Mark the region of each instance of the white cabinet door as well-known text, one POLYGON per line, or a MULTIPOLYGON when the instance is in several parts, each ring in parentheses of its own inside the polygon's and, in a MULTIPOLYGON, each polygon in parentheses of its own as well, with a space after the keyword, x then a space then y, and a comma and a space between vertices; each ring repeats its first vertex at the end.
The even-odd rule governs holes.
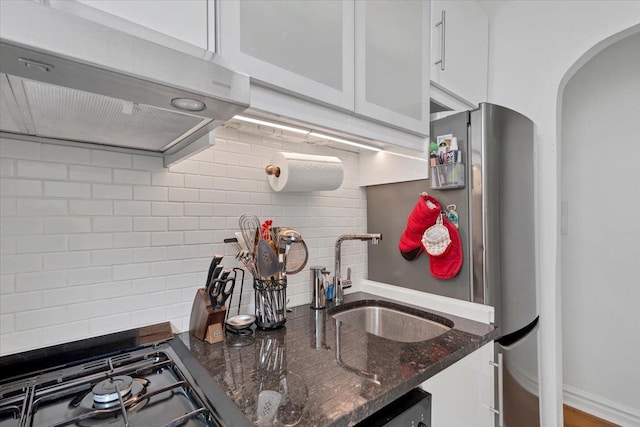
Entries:
POLYGON ((486 14, 474 0, 433 0, 431 10, 431 80, 436 85, 473 105, 487 101, 488 43, 488 18, 486 14))
POLYGON ((212 0, 164 0, 160 1, 138 0, 77 0, 78 2, 150 29, 205 49, 210 45, 212 51, 214 46, 213 39, 209 40, 208 20, 212 21, 214 9, 212 0))
POLYGON ((439 426, 493 427, 495 423, 495 416, 490 408, 494 407, 494 367, 489 363, 493 360, 494 348, 495 343, 491 342, 432 377, 421 385, 423 389, 432 394, 432 426, 439 426))
POLYGON ((302 1, 280 0, 254 0, 232 1, 220 1, 220 55, 235 69, 251 76, 252 80, 297 95, 353 112, 354 96, 353 59, 354 55, 353 34, 354 4, 351 0, 340 1, 308 0, 302 1))
POLYGON ((401 0, 385 0, 369 1, 357 0, 355 13, 356 75, 355 114, 422 135, 429 135, 429 43, 430 33, 428 28, 430 9, 429 1, 401 0))

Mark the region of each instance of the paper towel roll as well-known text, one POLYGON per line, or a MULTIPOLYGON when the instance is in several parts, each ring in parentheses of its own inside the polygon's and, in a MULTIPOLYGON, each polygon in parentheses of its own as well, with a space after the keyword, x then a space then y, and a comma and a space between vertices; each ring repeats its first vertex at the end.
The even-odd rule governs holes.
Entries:
POLYGON ((341 160, 337 157, 281 152, 273 154, 269 164, 279 169, 279 177, 274 174, 268 176, 268 180, 271 187, 274 191, 279 192, 326 191, 338 189, 342 183, 344 174, 341 160))

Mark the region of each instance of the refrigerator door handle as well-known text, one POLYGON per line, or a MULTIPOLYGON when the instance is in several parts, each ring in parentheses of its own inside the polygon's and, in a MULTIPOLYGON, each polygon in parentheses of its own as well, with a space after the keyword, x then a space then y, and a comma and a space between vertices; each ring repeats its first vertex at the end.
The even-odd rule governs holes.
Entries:
POLYGON ((498 362, 489 362, 492 366, 496 367, 498 371, 498 409, 490 407, 489 409, 495 414, 498 414, 498 427, 503 427, 504 425, 503 403, 504 399, 503 384, 503 354, 498 352, 498 362))

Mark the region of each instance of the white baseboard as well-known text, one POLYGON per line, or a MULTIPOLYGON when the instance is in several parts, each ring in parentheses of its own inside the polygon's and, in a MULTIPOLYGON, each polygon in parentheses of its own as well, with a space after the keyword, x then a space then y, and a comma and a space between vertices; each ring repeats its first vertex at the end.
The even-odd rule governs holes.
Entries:
POLYGON ((622 427, 635 427, 640 426, 640 410, 632 408, 573 387, 564 384, 563 389, 563 399, 565 404, 572 407, 595 416, 602 419, 618 424, 622 427))

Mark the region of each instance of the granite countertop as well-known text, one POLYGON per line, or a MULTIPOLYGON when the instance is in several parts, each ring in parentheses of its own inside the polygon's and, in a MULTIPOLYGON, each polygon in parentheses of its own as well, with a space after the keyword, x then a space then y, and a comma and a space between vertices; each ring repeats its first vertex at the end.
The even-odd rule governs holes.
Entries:
MULTIPOLYGON (((453 321, 453 328, 438 337, 422 342, 397 342, 376 336, 342 323, 339 330, 341 364, 336 359, 336 323, 326 310, 313 310, 306 305, 293 308, 288 314, 285 327, 274 330, 255 330, 253 335, 244 337, 228 334, 223 342, 214 344, 199 340, 188 333, 178 335, 196 359, 221 387, 229 401, 214 404, 235 404, 250 423, 261 425, 346 426, 355 424, 385 406, 431 377, 497 337, 498 332, 495 327, 431 310, 424 310, 453 321), (280 407, 269 412, 269 405, 280 407), (258 419, 258 411, 263 414, 261 423, 258 419)), ((375 295, 359 292, 345 296, 345 303, 358 301, 365 306, 368 300, 387 300, 375 295)), ((238 424, 228 419, 230 425, 238 424)))

